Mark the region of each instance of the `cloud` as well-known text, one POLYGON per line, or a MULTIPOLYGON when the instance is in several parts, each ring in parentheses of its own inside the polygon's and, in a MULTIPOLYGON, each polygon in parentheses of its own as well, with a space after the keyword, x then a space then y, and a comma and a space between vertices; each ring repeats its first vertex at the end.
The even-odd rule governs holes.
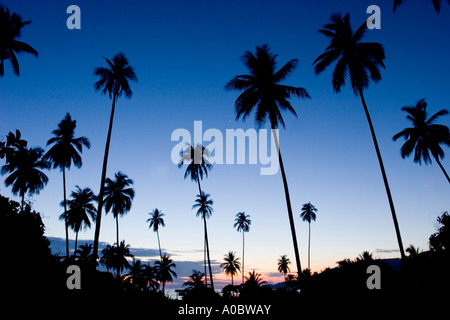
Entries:
POLYGON ((380 249, 378 248, 374 250, 378 253, 397 253, 400 251, 397 249, 380 249))

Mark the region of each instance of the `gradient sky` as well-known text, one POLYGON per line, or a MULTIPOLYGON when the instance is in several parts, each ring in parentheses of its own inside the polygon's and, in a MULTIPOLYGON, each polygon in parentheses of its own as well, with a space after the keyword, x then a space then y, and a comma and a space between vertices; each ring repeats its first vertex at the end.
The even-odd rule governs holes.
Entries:
MULTIPOLYGON (((391 136, 410 125, 400 108, 426 98, 430 114, 450 106, 449 92, 450 8, 444 0, 441 12, 438 16, 429 1, 408 0, 393 14, 391 1, 173 1, 2 1, 7 8, 33 23, 23 29, 22 40, 34 47, 40 56, 18 55, 21 77, 14 76, 9 62, 5 62, 5 76, 0 79, 0 137, 17 128, 30 145, 43 147, 67 111, 77 120, 76 135, 89 137, 92 148, 83 152, 83 165, 81 169, 72 168, 67 175, 67 188, 89 187, 98 192, 111 103, 109 99, 94 90, 93 68, 106 65, 103 57, 112 58, 117 52, 125 52, 140 81, 131 84, 134 94, 132 100, 120 99, 117 104, 108 165, 108 177, 120 170, 134 180, 136 195, 131 211, 120 220, 120 237, 134 248, 157 249, 157 239, 146 223, 148 213, 156 207, 165 213, 166 227, 160 230, 161 245, 177 262, 202 261, 203 231, 202 223, 191 208, 198 190, 196 184, 183 179, 184 172, 171 162, 170 153, 175 144, 170 138, 176 128, 185 128, 193 133, 194 120, 203 121, 203 129, 216 128, 220 130, 255 127, 252 116, 245 122, 235 121, 234 102, 239 93, 224 91, 224 84, 236 75, 249 73, 239 59, 246 50, 254 51, 256 45, 268 44, 278 56, 278 68, 294 57, 299 59, 298 67, 284 83, 307 88, 312 100, 291 99, 299 118, 285 113, 286 130, 280 129, 280 143, 292 200, 302 265, 307 266, 308 225, 298 217, 303 203, 310 202, 318 208, 317 221, 312 223, 311 266, 313 272, 336 266, 336 261, 354 257, 366 249, 377 257, 398 257, 396 237, 384 187, 369 129, 359 98, 354 96, 348 84, 339 95, 332 92, 330 68, 317 77, 313 72, 312 63, 328 44, 326 38, 317 32, 334 13, 349 13, 354 30, 367 19, 366 8, 373 3, 381 7, 381 30, 368 31, 364 40, 380 42, 385 47, 386 57, 382 81, 369 87, 366 98, 378 138, 392 192, 405 248, 411 243, 423 250, 428 248, 428 238, 437 228, 436 218, 450 207, 449 186, 438 165, 420 166, 400 157, 401 141, 394 143, 391 136), (66 8, 74 3, 81 8, 81 30, 68 30, 66 8)), ((246 237, 246 270, 256 269, 267 279, 276 272, 278 256, 287 254, 296 270, 281 175, 263 176, 259 175, 260 165, 216 165, 201 186, 214 199, 214 214, 208 221, 211 259, 220 262, 227 251, 234 250, 241 257, 242 237, 232 226, 237 212, 244 211, 251 216, 252 226, 246 237)), ((36 210, 42 213, 47 236, 64 238, 64 224, 57 219, 62 212, 62 176, 58 170, 47 172, 50 182, 40 194, 28 199, 36 210)), ((115 242, 115 222, 111 214, 102 219, 100 241, 115 242)), ((80 239, 93 239, 94 227, 80 234, 80 239)), ((4 195, 18 200, 2 182, 0 191, 4 195)), ((450 126, 450 116, 440 118, 440 123, 450 126)), ((442 163, 450 171, 449 161, 446 157, 442 163)))

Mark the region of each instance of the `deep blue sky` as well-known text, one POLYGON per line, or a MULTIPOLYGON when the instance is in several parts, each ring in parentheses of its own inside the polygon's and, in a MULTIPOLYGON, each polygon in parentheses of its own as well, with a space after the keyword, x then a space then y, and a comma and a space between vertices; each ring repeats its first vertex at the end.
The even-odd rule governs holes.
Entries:
MULTIPOLYGON (((403 160, 398 152, 402 142, 393 143, 392 136, 409 124, 400 108, 426 97, 430 114, 450 106, 449 92, 450 6, 444 1, 441 13, 437 16, 429 1, 409 0, 392 14, 392 1, 97 1, 2 1, 10 10, 33 22, 24 28, 22 38, 39 52, 39 59, 26 55, 18 55, 22 76, 14 76, 8 61, 5 65, 5 75, 0 81, 0 136, 18 128, 32 146, 44 147, 52 131, 68 111, 77 122, 76 134, 87 136, 93 147, 83 153, 83 168, 70 170, 67 176, 68 191, 78 185, 98 191, 111 102, 108 98, 95 91, 93 69, 105 65, 103 57, 110 58, 123 51, 135 69, 139 82, 131 85, 135 95, 131 100, 119 99, 117 106, 108 166, 108 177, 120 170, 134 180, 136 195, 131 212, 120 220, 120 237, 136 248, 157 248, 156 236, 146 225, 147 213, 157 207, 165 213, 166 226, 160 233, 163 249, 174 255, 175 261, 197 261, 203 258, 202 224, 191 208, 198 190, 170 160, 170 151, 176 143, 169 139, 174 129, 183 128, 193 131, 194 120, 202 120, 204 129, 217 128, 225 134, 226 129, 254 127, 253 117, 244 123, 235 121, 233 105, 239 92, 226 92, 223 85, 235 75, 248 73, 239 58, 244 52, 266 43, 277 53, 279 67, 291 59, 299 58, 298 67, 284 83, 307 88, 312 100, 291 100, 299 118, 285 113, 286 129, 280 131, 280 140, 294 211, 302 264, 306 267, 308 226, 298 218, 302 204, 310 201, 319 209, 317 221, 312 224, 312 270, 319 271, 346 257, 353 258, 364 250, 373 251, 376 257, 398 257, 397 245, 389 207, 369 130, 360 101, 347 85, 339 95, 332 92, 331 69, 318 76, 313 73, 312 62, 327 46, 327 39, 317 32, 335 12, 349 13, 354 30, 367 18, 366 8, 373 3, 381 7, 381 30, 368 31, 364 40, 383 43, 386 54, 386 70, 382 71, 383 81, 370 86, 366 95, 390 183, 405 247, 412 244, 426 250, 429 235, 436 230, 436 217, 449 208, 449 186, 438 166, 418 166, 410 159, 403 160), (66 9, 71 3, 81 7, 81 30, 68 30, 66 9)), ((242 238, 232 227, 235 214, 241 210, 252 216, 251 232, 246 235, 246 270, 255 269, 266 276, 275 271, 277 258, 283 253, 294 259, 281 176, 259 176, 260 165, 216 165, 202 185, 214 200, 214 216, 208 221, 212 260, 220 261, 229 249, 241 254, 242 238)), ((43 212, 47 235, 64 238, 64 225, 58 218, 61 212, 62 178, 58 170, 47 172, 51 182, 40 194, 30 198, 36 210, 43 212)), ((113 243, 115 238, 115 225, 111 215, 102 218, 101 240, 113 243)), ((93 239, 93 228, 80 235, 80 239, 93 239)), ((1 183, 0 192, 10 197, 10 190, 1 183)), ((450 125, 450 117, 442 117, 440 123, 450 125)), ((442 164, 450 170, 447 157, 442 164)))

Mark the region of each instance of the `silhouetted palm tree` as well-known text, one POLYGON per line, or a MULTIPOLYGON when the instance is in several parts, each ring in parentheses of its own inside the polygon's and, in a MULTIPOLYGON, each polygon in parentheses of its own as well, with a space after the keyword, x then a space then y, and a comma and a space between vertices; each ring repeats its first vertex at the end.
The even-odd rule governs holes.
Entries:
POLYGON ((192 274, 189 277, 190 280, 185 281, 183 284, 184 287, 189 287, 187 288, 188 290, 204 288, 205 286, 204 280, 205 274, 200 271, 196 270, 192 270, 192 274))
MULTIPOLYGON (((63 182, 64 212, 67 212, 66 197, 66 179, 65 170, 70 168, 72 163, 79 169, 82 165, 82 160, 80 154, 82 151, 83 145, 90 149, 90 141, 85 137, 74 138, 74 133, 76 126, 76 121, 72 119, 68 112, 63 119, 58 125, 58 129, 52 130, 53 137, 47 141, 47 146, 53 145, 46 153, 43 158, 47 160, 52 164, 53 168, 60 168, 63 175, 63 182)), ((65 220, 66 242, 66 256, 69 257, 69 245, 68 224, 65 220)))
POLYGON ((310 229, 311 221, 316 221, 316 214, 317 210, 309 201, 308 203, 303 205, 300 216, 302 220, 308 222, 309 226, 309 230, 308 251, 308 268, 310 271, 310 242, 311 236, 310 238, 311 232, 311 227, 310 229))
POLYGON ((424 99, 420 99, 415 106, 405 106, 400 109, 408 113, 406 118, 412 122, 413 127, 407 128, 393 136, 393 140, 395 141, 401 137, 404 137, 406 141, 401 148, 401 154, 402 158, 409 157, 414 150, 414 162, 421 164, 423 159, 425 164, 431 163, 430 152, 443 172, 449 183, 450 183, 450 178, 439 160, 444 158, 444 152, 441 147, 441 143, 450 147, 450 132, 447 126, 436 124, 433 123, 438 117, 449 114, 447 110, 443 109, 434 114, 427 121, 427 114, 426 110, 427 104, 424 99))
POLYGON ((278 260, 278 271, 284 275, 285 277, 290 271, 289 264, 291 264, 291 262, 287 255, 281 255, 279 259, 278 260))
POLYGON ((97 257, 101 221, 103 202, 108 157, 113 123, 115 108, 117 99, 123 95, 127 98, 132 98, 132 91, 129 84, 129 81, 133 81, 137 82, 137 78, 135 74, 134 69, 129 63, 128 60, 123 53, 119 53, 114 56, 112 60, 105 58, 105 59, 109 67, 99 67, 94 70, 94 74, 101 78, 94 85, 96 91, 100 91, 104 94, 108 93, 110 99, 112 99, 112 105, 109 126, 105 148, 100 187, 98 209, 94 239, 94 246, 93 253, 97 257))
POLYGON ((37 58, 38 52, 25 42, 15 40, 21 36, 22 28, 32 22, 30 21, 22 21, 21 16, 15 13, 11 13, 9 9, 0 4, 0 77, 4 75, 4 60, 10 60, 14 72, 18 77, 20 74, 18 61, 16 55, 25 52, 33 55, 37 58))
POLYGON ((232 284, 233 285, 234 285, 233 278, 241 269, 240 268, 240 264, 239 260, 241 260, 235 256, 235 252, 231 251, 228 252, 228 253, 224 255, 224 262, 220 264, 220 266, 227 276, 231 276, 232 284))
POLYGON ((373 254, 367 251, 363 251, 363 253, 359 255, 356 259, 357 262, 363 261, 368 262, 370 262, 374 260, 373 258, 373 254))
POLYGON ((164 215, 159 209, 155 208, 150 214, 149 212, 150 218, 145 221, 149 223, 149 228, 153 227, 153 231, 157 233, 158 245, 159 247, 160 257, 162 260, 162 255, 160 243, 159 232, 159 226, 160 226, 164 227, 165 225, 164 219, 162 218, 164 215))
POLYGON ((208 177, 208 171, 212 169, 212 164, 207 160, 210 156, 209 150, 204 147, 200 144, 197 144, 195 148, 191 145, 189 143, 184 151, 180 152, 181 159, 177 167, 182 168, 184 164, 188 164, 187 165, 185 173, 184 178, 190 177, 192 181, 197 182, 199 190, 199 194, 203 193, 200 184, 200 180, 203 180, 203 177, 208 177))
POLYGON ((130 246, 125 244, 125 241, 123 241, 118 245, 114 245, 112 246, 108 244, 106 248, 102 250, 102 256, 99 261, 108 269, 115 269, 117 273, 117 277, 120 277, 120 273, 125 269, 127 269, 131 266, 126 258, 128 257, 132 258, 134 257, 130 252, 130 246))
POLYGON ((25 195, 27 192, 29 195, 38 194, 48 182, 48 177, 40 169, 48 169, 50 166, 48 162, 43 159, 44 150, 38 147, 34 148, 21 147, 18 148, 7 156, 6 164, 2 166, 1 171, 2 175, 9 173, 9 174, 5 180, 5 186, 12 186, 12 193, 15 195, 19 194, 21 198, 21 211, 24 211, 25 195))
POLYGON ((256 273, 254 269, 253 271, 248 273, 249 275, 249 276, 244 278, 246 279, 245 285, 247 286, 258 287, 263 284, 267 283, 267 281, 263 280, 260 273, 256 273))
POLYGON ((297 271, 301 272, 301 267, 293 216, 287 181, 276 131, 279 125, 286 126, 280 111, 288 111, 297 116, 296 112, 288 100, 291 96, 296 96, 300 98, 310 98, 306 89, 299 87, 294 87, 280 84, 294 69, 298 63, 298 59, 292 59, 276 72, 276 55, 272 53, 266 44, 260 47, 256 47, 256 54, 248 51, 242 56, 242 60, 249 70, 251 75, 239 75, 235 77, 226 84, 225 88, 229 90, 238 90, 243 91, 235 102, 236 120, 242 117, 244 121, 254 109, 255 111, 255 120, 258 128, 265 124, 267 117, 269 120, 279 157, 279 161, 284 187, 288 214, 297 267, 297 271))
POLYGON ((91 244, 87 244, 88 243, 79 246, 79 249, 75 250, 75 257, 76 257, 79 264, 84 265, 82 264, 89 265, 96 262, 92 255, 92 251, 93 245, 91 244))
POLYGON ((165 254, 162 257, 161 261, 157 261, 155 262, 155 266, 156 274, 158 278, 162 283, 162 290, 164 295, 165 293, 165 286, 166 282, 172 282, 174 276, 176 279, 177 275, 176 272, 172 269, 176 268, 176 265, 170 257, 165 254))
POLYGON ((107 213, 111 210, 116 221, 116 233, 117 239, 116 243, 119 244, 119 231, 118 218, 123 215, 130 211, 132 203, 135 193, 133 188, 127 186, 133 185, 133 181, 124 174, 119 171, 115 175, 115 181, 108 178, 106 180, 104 193, 105 197, 104 200, 106 212, 107 213))
POLYGON ((370 80, 377 82, 381 80, 380 68, 385 68, 383 61, 385 57, 383 46, 378 43, 365 43, 361 41, 367 27, 365 21, 356 32, 353 32, 350 23, 349 13, 343 17, 337 14, 331 16, 331 22, 318 31, 330 39, 330 44, 326 49, 314 62, 314 69, 316 74, 320 73, 335 61, 337 61, 332 77, 333 91, 340 92, 342 86, 345 85, 346 78, 349 77, 353 91, 356 96, 360 96, 361 100, 369 126, 380 167, 390 207, 402 260, 405 256, 403 246, 394 206, 380 151, 368 109, 364 98, 363 91, 369 87, 370 80))
POLYGON ((244 241, 244 236, 245 232, 249 232, 250 227, 251 223, 250 216, 245 214, 245 212, 240 212, 236 214, 235 222, 233 226, 235 229, 236 227, 238 232, 242 232, 243 242, 243 246, 242 267, 242 272, 241 270, 242 278, 242 283, 244 283, 244 271, 245 273, 244 264, 245 260, 244 259, 245 255, 243 254, 245 253, 244 248, 245 250, 244 241))
POLYGON ((76 190, 71 193, 72 199, 66 201, 70 209, 66 211, 60 216, 60 219, 64 220, 73 230, 76 234, 74 253, 75 256, 77 249, 78 235, 80 230, 91 226, 90 217, 94 222, 96 214, 96 209, 93 203, 97 198, 96 197, 90 188, 81 189, 79 186, 76 186, 76 190))
POLYGON ((410 258, 412 258, 418 256, 420 253, 418 246, 417 248, 413 245, 411 244, 405 251, 408 253, 410 258))
MULTIPOLYGON (((200 144, 198 144, 194 147, 188 143, 185 149, 180 152, 180 161, 177 167, 182 168, 184 164, 187 164, 186 170, 184 175, 184 179, 190 177, 192 181, 197 182, 200 195, 202 192, 200 180, 203 180, 203 177, 208 177, 208 170, 212 169, 212 164, 207 160, 210 156, 209 150, 204 147, 200 144)), ((206 237, 204 243, 204 257, 205 265, 204 263, 205 273, 205 283, 207 287, 206 254, 206 237)))
POLYGON ((195 203, 192 207, 192 209, 198 208, 196 215, 197 217, 199 216, 203 219, 204 225, 204 230, 206 246, 206 251, 207 255, 208 265, 210 276, 210 280, 212 289, 214 290, 213 278, 212 273, 210 258, 209 249, 209 244, 207 232, 207 228, 206 219, 212 215, 213 211, 212 204, 213 206, 213 199, 208 199, 210 196, 210 194, 205 194, 202 190, 201 194, 198 194, 195 203))
MULTIPOLYGON (((437 14, 438 12, 439 14, 441 7, 441 0, 431 0, 432 3, 437 14)), ((393 7, 393 11, 395 12, 399 5, 403 3, 405 1, 403 0, 394 0, 393 7)), ((450 5, 450 0, 448 0, 447 1, 450 5)))

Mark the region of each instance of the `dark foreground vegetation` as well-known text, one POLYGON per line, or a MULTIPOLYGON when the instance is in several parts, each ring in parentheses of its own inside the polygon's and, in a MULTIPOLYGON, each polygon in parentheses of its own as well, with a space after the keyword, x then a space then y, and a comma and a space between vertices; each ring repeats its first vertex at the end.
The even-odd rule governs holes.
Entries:
POLYGON ((439 228, 429 239, 430 250, 423 253, 409 247, 407 259, 397 268, 392 268, 386 261, 373 259, 370 253, 365 252, 353 260, 347 259, 337 262, 338 267, 310 275, 308 268, 298 278, 288 274, 284 287, 276 289, 266 286, 258 274, 251 274, 243 285, 227 286, 219 294, 204 286, 202 273, 193 274, 186 284, 185 295, 178 301, 164 296, 158 278, 145 278, 144 273, 136 272, 136 263, 131 266, 129 274, 118 276, 114 273, 97 271, 92 256, 83 256, 82 251, 74 258, 64 259, 51 254, 50 243, 44 234, 45 228, 40 214, 27 205, 20 212, 20 204, 0 195, 0 232, 4 255, 2 266, 2 293, 6 293, 6 301, 20 302, 23 307, 22 312, 44 313, 53 312, 57 314, 66 310, 76 313, 83 307, 96 306, 92 310, 99 315, 117 316, 121 314, 141 315, 149 312, 173 318, 202 319, 207 315, 178 314, 187 311, 186 307, 212 307, 210 318, 274 318, 313 309, 316 314, 322 314, 368 310, 375 312, 404 312, 414 310, 433 312, 445 307, 439 302, 447 299, 450 282, 450 216, 446 213, 438 218, 439 228), (67 266, 77 264, 81 270, 81 289, 67 289, 67 281, 71 274, 67 272, 67 266), (367 280, 370 276, 366 269, 371 265, 378 265, 381 271, 381 289, 368 289, 367 280), (233 306, 270 306, 268 314, 239 314, 239 309, 229 308, 233 306))

